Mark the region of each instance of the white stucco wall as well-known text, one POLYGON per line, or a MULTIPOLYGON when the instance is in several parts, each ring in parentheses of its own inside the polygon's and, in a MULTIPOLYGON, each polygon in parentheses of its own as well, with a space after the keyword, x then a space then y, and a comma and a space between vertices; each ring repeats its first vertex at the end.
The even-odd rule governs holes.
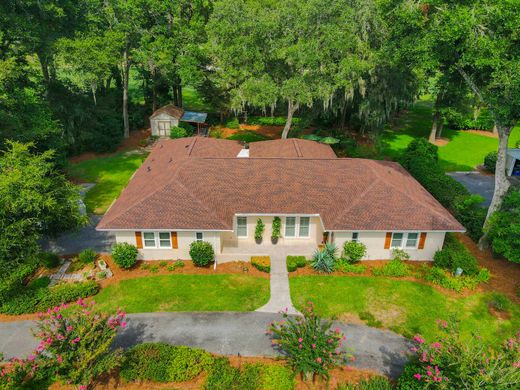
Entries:
POLYGON ((150 119, 150 125, 152 130, 151 134, 155 136, 159 136, 158 122, 161 121, 169 121, 170 123, 170 127, 174 127, 179 125, 179 120, 167 114, 164 113, 157 116, 152 119, 150 119))
MULTIPOLYGON (((146 260, 168 260, 179 259, 186 260, 190 259, 189 252, 189 248, 191 243, 196 240, 196 231, 177 231, 178 249, 147 248, 139 249, 139 259, 146 260)), ((219 232, 209 231, 203 231, 203 240, 212 244, 216 254, 220 253, 220 239, 219 232)), ((125 242, 136 245, 135 231, 116 231, 115 234, 116 242, 125 242)))
MULTIPOLYGON (((385 249, 386 232, 375 232, 359 231, 358 241, 366 245, 367 249, 367 254, 364 260, 383 260, 391 258, 391 249, 385 249)), ((442 249, 446 232, 427 232, 424 249, 411 249, 403 248, 411 256, 411 260, 433 260, 433 257, 436 251, 442 249)), ((334 232, 334 242, 341 251, 345 241, 350 241, 352 238, 352 232, 334 232)))

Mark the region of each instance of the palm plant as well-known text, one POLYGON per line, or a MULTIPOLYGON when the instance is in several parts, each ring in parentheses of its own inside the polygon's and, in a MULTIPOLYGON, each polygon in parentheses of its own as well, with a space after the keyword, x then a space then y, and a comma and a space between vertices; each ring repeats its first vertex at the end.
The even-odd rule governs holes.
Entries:
POLYGON ((314 254, 311 262, 311 266, 316 270, 322 272, 330 273, 334 271, 335 263, 335 259, 328 253, 326 249, 324 250, 316 250, 314 254))

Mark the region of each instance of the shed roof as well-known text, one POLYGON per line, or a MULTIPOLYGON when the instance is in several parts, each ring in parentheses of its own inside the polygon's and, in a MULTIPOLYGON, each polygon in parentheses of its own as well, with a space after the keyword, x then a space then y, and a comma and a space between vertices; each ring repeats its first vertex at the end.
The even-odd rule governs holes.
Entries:
POLYGON ((179 119, 182 121, 187 122, 201 123, 205 123, 207 117, 207 113, 200 112, 186 111, 185 111, 183 116, 179 119))
POLYGON ((154 113, 150 116, 150 120, 151 119, 161 114, 166 114, 178 119, 182 117, 184 113, 183 109, 172 104, 168 104, 168 105, 162 107, 153 112, 154 113))

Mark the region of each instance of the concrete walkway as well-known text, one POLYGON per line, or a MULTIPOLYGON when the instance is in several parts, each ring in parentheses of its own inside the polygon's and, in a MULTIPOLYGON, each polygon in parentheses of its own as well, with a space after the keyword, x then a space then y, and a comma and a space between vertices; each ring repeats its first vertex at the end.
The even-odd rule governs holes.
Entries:
MULTIPOLYGON (((279 352, 272 347, 271 340, 265 333, 270 322, 282 318, 279 314, 251 312, 246 313, 232 312, 191 313, 182 312, 170 313, 128 314, 128 327, 116 337, 115 346, 126 348, 142 342, 158 342, 202 348, 211 352, 226 355, 259 356, 278 356, 279 352)), ((407 360, 407 355, 410 345, 408 340, 392 332, 362 325, 346 324, 337 321, 334 325, 342 329, 347 338, 347 346, 356 359, 351 365, 358 368, 371 369, 394 378, 398 376, 407 360)), ((33 321, 20 321, 8 323, 0 323, 0 352, 4 353, 6 358, 27 356, 36 346, 36 340, 32 337, 30 329, 35 326, 33 321)))
POLYGON ((270 298, 267 304, 256 310, 257 312, 268 313, 278 313, 283 310, 284 312, 286 309, 289 314, 300 314, 293 305, 291 300, 288 273, 286 263, 286 257, 285 253, 279 251, 270 253, 271 260, 270 283, 270 298))

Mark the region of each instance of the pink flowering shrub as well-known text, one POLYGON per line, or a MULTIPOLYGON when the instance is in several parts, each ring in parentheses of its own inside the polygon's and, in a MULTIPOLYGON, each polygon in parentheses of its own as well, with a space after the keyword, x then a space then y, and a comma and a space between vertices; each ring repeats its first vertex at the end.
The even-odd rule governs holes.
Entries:
POLYGON ((303 317, 289 317, 286 312, 282 313, 283 317, 282 321, 270 323, 267 333, 273 337, 272 343, 284 353, 295 371, 300 373, 307 378, 317 375, 327 378, 329 370, 335 366, 346 362, 350 357, 343 348, 346 338, 338 328, 332 331, 332 323, 323 320, 314 313, 313 305, 310 301, 302 311, 303 317))
POLYGON ((80 299, 73 307, 63 304, 40 314, 34 334, 40 341, 35 351, 25 359, 13 359, 5 365, 0 373, 0 390, 3 384, 15 384, 14 388, 18 388, 34 380, 37 375, 42 376, 43 372, 49 377, 56 377, 68 384, 73 385, 80 389, 87 389, 99 375, 112 369, 118 364, 121 355, 120 351, 111 352, 110 347, 116 335, 118 329, 126 326, 125 313, 120 311, 113 315, 96 312, 94 302, 86 303, 80 299))
POLYGON ((408 366, 400 380, 401 388, 411 388, 408 384, 415 382, 418 386, 413 388, 464 388, 468 389, 487 388, 518 388, 520 384, 520 333, 514 338, 508 339, 504 345, 489 347, 483 344, 477 335, 469 341, 460 339, 456 326, 445 321, 438 320, 439 332, 439 339, 432 343, 427 343, 419 334, 414 337, 414 346, 410 349, 414 355, 411 365, 408 366))

